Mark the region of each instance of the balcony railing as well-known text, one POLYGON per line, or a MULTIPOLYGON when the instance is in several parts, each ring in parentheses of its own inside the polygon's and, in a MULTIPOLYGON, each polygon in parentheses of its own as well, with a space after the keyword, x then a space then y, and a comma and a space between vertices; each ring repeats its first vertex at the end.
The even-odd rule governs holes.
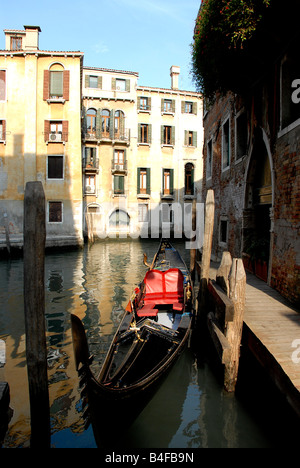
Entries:
POLYGON ((99 159, 97 158, 83 158, 82 166, 86 171, 89 170, 98 170, 99 168, 99 159))
POLYGON ((127 173, 127 160, 126 160, 123 162, 118 162, 114 160, 112 160, 112 173, 127 173))
POLYGON ((125 130, 111 132, 105 131, 102 132, 98 131, 93 132, 89 133, 88 132, 83 135, 84 140, 87 141, 100 141, 104 140, 107 141, 111 141, 124 142, 129 144, 130 140, 130 129, 123 129, 125 130))

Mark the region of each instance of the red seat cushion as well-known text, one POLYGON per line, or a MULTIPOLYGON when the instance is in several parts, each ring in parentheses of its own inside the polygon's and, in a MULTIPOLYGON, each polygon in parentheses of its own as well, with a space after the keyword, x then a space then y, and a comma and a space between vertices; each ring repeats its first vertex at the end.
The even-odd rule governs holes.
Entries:
POLYGON ((168 303, 166 304, 183 303, 183 280, 184 280, 182 272, 178 268, 173 268, 166 271, 154 270, 150 270, 146 273, 144 281, 146 286, 145 291, 144 304, 150 304, 152 303, 161 304, 168 303))
POLYGON ((138 317, 152 316, 156 316, 158 313, 158 309, 155 309, 155 304, 146 304, 148 305, 144 305, 141 309, 140 308, 137 312, 138 317))

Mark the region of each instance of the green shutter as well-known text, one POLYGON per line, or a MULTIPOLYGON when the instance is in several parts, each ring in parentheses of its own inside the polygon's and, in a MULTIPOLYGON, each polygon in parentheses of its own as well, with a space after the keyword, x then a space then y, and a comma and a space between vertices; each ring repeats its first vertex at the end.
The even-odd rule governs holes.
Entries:
POLYGON ((162 98, 161 101, 161 112, 164 112, 164 98, 162 98))
POLYGON ((116 90, 116 78, 112 78, 112 90, 116 90))
POLYGON ((137 109, 139 110, 141 106, 140 105, 140 101, 141 99, 139 95, 137 98, 137 109))
POLYGON ((101 109, 97 109, 96 118, 96 137, 97 139, 101 139, 102 127, 101 122, 102 118, 101 113, 101 109))
POLYGON ((89 75, 85 75, 85 87, 88 88, 89 86, 89 75))
POLYGON ((172 126, 171 129, 171 143, 174 147, 175 143, 175 126, 172 126))
POLYGON ((99 76, 98 78, 97 85, 98 89, 102 89, 102 76, 99 76))
POLYGON ((193 114, 197 115, 197 102, 193 102, 193 114))
POLYGON ((141 143, 141 125, 139 122, 138 127, 138 143, 141 143))
POLYGON ((182 101, 181 104, 181 112, 184 113, 185 113, 185 101, 182 101))
POLYGON ((197 131, 193 132, 193 146, 196 147, 197 147, 197 132, 195 132, 197 131))
POLYGON ((174 187, 174 169, 170 169, 170 194, 173 195, 174 187))
POLYGON ((126 88, 125 87, 126 91, 126 92, 130 92, 130 79, 127 79, 126 82, 126 86, 125 84, 126 88))
POLYGON ((164 144, 164 127, 165 126, 161 125, 161 144, 164 144))
POLYGON ((175 113, 175 100, 172 100, 172 112, 175 113))
POLYGON ((152 124, 149 124, 148 127, 148 143, 151 144, 152 142, 152 124))
POLYGON ((185 130, 184 133, 184 145, 187 146, 188 146, 188 134, 189 134, 188 130, 185 130))
POLYGON ((149 168, 147 168, 146 171, 146 192, 149 196, 151 192, 151 186, 150 173, 151 169, 149 168))
POLYGON ((191 194, 194 195, 194 165, 191 170, 191 194))
POLYGON ((137 171, 137 194, 141 193, 140 192, 140 169, 138 166, 137 171))
POLYGON ((110 122, 109 131, 110 139, 113 140, 114 138, 114 110, 111 110, 110 115, 110 122))
POLYGON ((87 108, 83 107, 82 112, 82 130, 83 136, 85 139, 85 135, 87 134, 87 124, 86 113, 86 109, 87 108))
POLYGON ((151 97, 148 97, 148 101, 147 102, 148 106, 148 110, 151 110, 151 97))

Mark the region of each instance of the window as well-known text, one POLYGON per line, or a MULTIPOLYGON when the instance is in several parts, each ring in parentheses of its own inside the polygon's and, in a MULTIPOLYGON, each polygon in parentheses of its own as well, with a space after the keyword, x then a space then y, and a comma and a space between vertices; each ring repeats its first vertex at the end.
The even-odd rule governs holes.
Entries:
POLYGON ((87 124, 87 133, 91 135, 95 135, 96 131, 96 110, 94 109, 88 109, 87 112, 86 116, 87 124))
POLYGON ((223 124, 222 131, 222 170, 224 170, 228 168, 230 164, 230 134, 229 119, 227 119, 227 121, 223 124))
POLYGON ((5 101, 6 99, 6 70, 0 70, 0 101, 5 101))
POLYGON ((44 123, 44 138, 46 142, 52 142, 50 143, 61 142, 67 142, 68 140, 68 121, 50 121, 46 120, 44 123))
POLYGON ((243 112, 236 118, 236 160, 238 160, 245 156, 247 152, 247 119, 246 114, 247 113, 243 112))
POLYGON ((48 218, 49 222, 61 223, 62 222, 63 210, 63 206, 62 202, 54 201, 50 201, 48 205, 48 218))
POLYGON ((88 168, 92 168, 97 169, 98 167, 97 152, 97 148, 93 147, 85 147, 85 156, 84 167, 88 168))
POLYGON ((212 176, 212 165, 213 155, 212 138, 207 144, 207 151, 206 170, 206 179, 210 179, 212 176))
POLYGON ((181 109, 182 113, 192 114, 197 115, 197 102, 186 101, 182 101, 181 105, 181 109))
POLYGON ((6 121, 4 120, 0 120, 0 141, 4 141, 6 138, 6 121))
POLYGON ((113 169, 116 170, 124 170, 125 168, 125 154, 124 150, 115 149, 114 152, 114 156, 113 169))
POLYGON ((121 228, 124 227, 129 226, 130 222, 130 218, 128 214, 125 211, 117 209, 110 215, 109 221, 109 225, 112 226, 121 228))
POLYGON ((151 125, 145 124, 139 124, 138 127, 138 143, 140 143, 149 144, 151 141, 151 125))
POLYGON ((185 195, 194 195, 194 167, 192 163, 187 163, 185 166, 185 195))
POLYGON ((63 102, 69 99, 69 92, 70 70, 64 70, 63 65, 55 63, 51 66, 50 70, 44 70, 44 80, 43 99, 46 100, 63 102))
POLYGON ((162 99, 161 104, 161 109, 162 113, 175 113, 175 100, 167 99, 162 99))
POLYGON ((47 178, 50 179, 63 179, 64 174, 63 167, 63 159, 64 159, 62 155, 50 155, 52 156, 48 156, 48 165, 47 178))
POLYGON ((88 194, 94 194, 96 193, 95 186, 95 179, 96 181, 95 175, 93 175, 87 174, 85 177, 85 193, 88 194))
POLYGON ((144 204, 138 204, 138 221, 141 222, 147 222, 149 221, 148 210, 148 204, 142 203, 144 204))
POLYGON ((164 145, 174 145, 175 141, 175 127, 171 126, 161 126, 161 144, 164 145))
POLYGON ((110 112, 107 110, 103 110, 102 113, 102 137, 107 138, 109 138, 110 134, 110 112))
POLYGON ((22 50, 22 37, 18 36, 15 36, 10 38, 10 49, 13 50, 22 50))
POLYGON ((150 195, 150 168, 137 168, 137 194, 142 194, 140 195, 146 194, 150 195))
POLYGON ((221 245, 227 246, 228 238, 228 221, 226 218, 222 218, 222 216, 220 220, 219 237, 219 241, 221 245))
POLYGON ((149 111, 151 108, 151 98, 147 97, 138 97, 138 109, 144 111, 149 111))
POLYGON ((86 75, 85 78, 85 87, 87 88, 102 89, 102 77, 98 76, 90 75, 86 75))
POLYGON ((197 147, 197 132, 192 131, 188 130, 186 130, 185 133, 185 146, 188 146, 197 147))
POLYGON ((163 175, 162 186, 163 190, 162 191, 163 195, 173 195, 173 169, 163 169, 163 175))
POLYGON ((117 110, 115 113, 115 138, 117 139, 124 135, 124 123, 125 117, 123 111, 117 110))
POLYGON ((115 175, 114 178, 114 194, 116 195, 120 195, 125 194, 124 185, 124 176, 115 175))

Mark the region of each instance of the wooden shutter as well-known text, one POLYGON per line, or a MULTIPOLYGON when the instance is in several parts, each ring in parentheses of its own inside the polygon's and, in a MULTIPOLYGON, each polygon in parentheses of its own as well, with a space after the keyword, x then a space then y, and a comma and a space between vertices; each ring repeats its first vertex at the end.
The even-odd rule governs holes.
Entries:
POLYGON ((102 76, 99 76, 97 82, 97 87, 98 89, 102 89, 102 76))
POLYGON ((137 194, 141 193, 140 192, 140 169, 138 166, 137 171, 137 194))
POLYGON ((148 110, 151 110, 151 97, 148 97, 148 103, 147 101, 148 106, 148 110))
POLYGON ((141 125, 139 122, 138 127, 138 143, 141 143, 141 125))
POLYGON ((164 125, 161 125, 161 144, 164 144, 164 125))
POLYGON ((185 113, 185 101, 182 101, 181 104, 181 112, 184 113, 185 113))
POLYGON ((89 86, 89 75, 85 75, 85 87, 88 88, 89 86))
POLYGON ((175 126, 172 126, 171 129, 171 144, 174 145, 175 145, 175 126))
POLYGON ((63 141, 68 142, 68 131, 69 123, 67 120, 62 122, 62 137, 63 141))
POLYGON ((197 115, 197 102, 193 102, 193 114, 197 115))
POLYGON ((5 140, 6 138, 6 120, 0 120, 0 125, 2 122, 2 136, 0 133, 0 140, 5 140))
POLYGON ((43 92, 43 100, 48 100, 50 95, 49 93, 50 89, 50 71, 48 70, 44 70, 44 75, 43 92))
POLYGON ((126 82, 125 88, 126 92, 130 92, 130 79, 127 79, 126 82))
POLYGON ((197 147, 197 133, 195 130, 193 133, 193 146, 196 147, 197 147))
POLYGON ((69 85, 70 77, 70 71, 68 70, 64 70, 63 75, 63 99, 67 101, 69 100, 69 93, 70 83, 69 85))
POLYGON ((96 137, 97 139, 101 139, 102 129, 102 122, 101 109, 97 109, 96 116, 96 137))
POLYGON ((113 140, 114 138, 114 129, 115 131, 114 124, 114 110, 111 110, 110 115, 110 122, 109 131, 110 139, 113 140))
POLYGON ((149 168, 147 168, 146 171, 146 192, 149 196, 151 192, 151 184, 150 173, 151 169, 149 168))
POLYGON ((172 100, 172 112, 175 113, 175 100, 172 100))
POLYGON ((170 195, 173 195, 174 187, 174 169, 170 169, 170 195))
POLYGON ((50 122, 49 120, 45 120, 44 123, 44 138, 45 142, 49 141, 50 126, 50 122))
POLYGON ((112 90, 116 90, 116 78, 112 78, 112 90))
POLYGON ((148 143, 151 144, 152 142, 152 124, 149 124, 148 127, 148 143))
POLYGON ((87 108, 83 107, 82 112, 82 131, 83 137, 84 139, 87 133, 87 124, 86 113, 86 109, 87 108))

